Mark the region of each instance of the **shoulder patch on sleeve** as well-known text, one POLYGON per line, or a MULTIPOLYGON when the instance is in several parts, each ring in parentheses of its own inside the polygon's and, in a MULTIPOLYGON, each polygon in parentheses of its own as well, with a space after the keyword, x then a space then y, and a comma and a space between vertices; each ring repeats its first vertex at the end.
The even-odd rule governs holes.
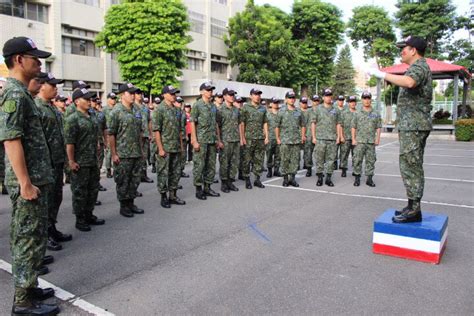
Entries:
POLYGON ((16 101, 12 100, 8 100, 4 102, 2 107, 1 108, 3 112, 7 113, 11 113, 15 112, 17 108, 16 101))

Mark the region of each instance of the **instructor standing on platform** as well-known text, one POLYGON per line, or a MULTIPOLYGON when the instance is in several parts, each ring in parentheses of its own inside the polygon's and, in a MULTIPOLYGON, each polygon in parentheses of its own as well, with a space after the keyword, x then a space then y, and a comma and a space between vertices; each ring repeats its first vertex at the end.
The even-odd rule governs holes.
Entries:
POLYGON ((382 72, 377 69, 370 69, 369 73, 379 78, 387 81, 400 87, 397 106, 398 110, 397 116, 398 122, 400 149, 400 155, 399 162, 401 175, 407 192, 408 204, 402 211, 397 211, 392 219, 396 223, 418 222, 422 221, 421 204, 424 188, 424 182, 423 159, 426 142, 432 128, 430 112, 432 108, 432 79, 431 72, 424 56, 427 45, 426 41, 419 37, 409 36, 401 42, 397 43, 397 47, 401 48, 401 62, 408 64, 409 68, 404 75, 395 75, 382 72))

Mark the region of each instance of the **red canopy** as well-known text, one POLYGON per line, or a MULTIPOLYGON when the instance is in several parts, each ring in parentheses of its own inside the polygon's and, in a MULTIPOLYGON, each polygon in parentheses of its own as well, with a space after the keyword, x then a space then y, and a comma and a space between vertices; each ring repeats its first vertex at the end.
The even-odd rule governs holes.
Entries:
MULTIPOLYGON (((433 75, 437 75, 438 79, 445 79, 452 78, 457 72, 461 78, 465 77, 469 77, 471 76, 468 71, 465 67, 454 64, 450 64, 442 61, 436 60, 430 58, 426 58, 426 60, 433 74, 433 75)), ((408 68, 408 64, 399 64, 387 67, 381 69, 381 71, 393 74, 404 74, 408 68)))

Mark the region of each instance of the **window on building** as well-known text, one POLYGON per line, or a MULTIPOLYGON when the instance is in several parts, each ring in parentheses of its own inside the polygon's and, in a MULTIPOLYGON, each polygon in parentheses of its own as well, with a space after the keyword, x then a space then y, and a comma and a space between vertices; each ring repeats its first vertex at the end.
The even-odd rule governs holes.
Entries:
POLYGON ((63 31, 62 41, 63 53, 68 54, 73 54, 87 56, 96 57, 100 57, 100 49, 94 45, 94 39, 97 34, 96 32, 71 27, 63 25, 62 29, 63 31))
POLYGON ((224 21, 213 18, 211 18, 211 36, 219 38, 222 38, 225 33, 226 35, 227 31, 226 22, 224 21))
POLYGON ((33 20, 45 23, 48 23, 48 6, 43 4, 35 3, 30 3, 23 0, 0 0, 0 14, 33 20))
POLYGON ((225 62, 229 61, 228 60, 228 58, 227 57, 213 54, 211 54, 211 59, 216 60, 217 60, 225 62))
POLYGON ((188 69, 190 70, 201 71, 203 70, 203 66, 204 62, 203 60, 194 58, 188 57, 188 69))
POLYGON ((190 24, 190 30, 197 33, 204 34, 205 19, 205 15, 189 10, 188 11, 188 15, 190 24))
POLYGON ((211 72, 219 73, 224 74, 227 72, 227 68, 228 66, 227 64, 213 61, 211 61, 211 72))
POLYGON ((74 0, 75 2, 84 4, 97 7, 100 7, 100 0, 74 0))
POLYGON ((45 64, 45 70, 47 73, 51 73, 52 72, 51 70, 52 66, 52 62, 46 61, 45 64))

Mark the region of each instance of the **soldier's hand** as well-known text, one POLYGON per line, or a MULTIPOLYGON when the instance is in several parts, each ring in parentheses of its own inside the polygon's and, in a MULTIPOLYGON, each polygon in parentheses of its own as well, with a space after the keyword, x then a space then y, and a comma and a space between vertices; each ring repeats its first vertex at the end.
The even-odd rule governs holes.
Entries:
POLYGON ((341 142, 342 141, 338 138, 337 137, 336 144, 340 144, 341 142))
POLYGON ((39 188, 30 183, 24 186, 20 186, 20 194, 22 198, 29 201, 34 200, 36 200, 39 196, 41 192, 39 188))
POLYGON ((246 144, 246 139, 244 138, 242 138, 240 144, 242 145, 240 146, 245 146, 246 144))
POLYGON ((113 155, 112 158, 112 160, 115 165, 119 165, 120 163, 120 159, 118 155, 113 155))
POLYGON ((278 138, 276 141, 278 145, 281 145, 281 139, 278 138))
POLYGON ((70 168, 72 172, 77 172, 80 168, 79 164, 74 161, 69 161, 69 168, 70 168))
POLYGON ((197 141, 192 144, 193 146, 194 151, 199 152, 200 149, 200 145, 197 141))
POLYGON ((375 140, 375 146, 377 146, 381 143, 380 142, 379 140, 375 140))
POLYGON ((224 148, 224 144, 222 142, 218 142, 217 144, 217 148, 219 149, 223 149, 224 148))
POLYGON ((164 158, 165 156, 166 158, 167 153, 163 150, 158 150, 158 152, 159 156, 164 158))
POLYGON ((266 145, 269 144, 269 140, 267 136, 264 141, 265 146, 266 145))
POLYGON ((357 144, 357 142, 354 138, 352 141, 352 145, 356 146, 357 144))
POLYGON ((317 142, 317 141, 314 137, 312 140, 313 145, 314 144, 318 143, 317 142))
POLYGON ((343 137, 341 137, 340 141, 341 143, 345 143, 345 138, 343 137))
POLYGON ((305 144, 306 140, 306 138, 304 135, 302 138, 302 144, 305 144))

